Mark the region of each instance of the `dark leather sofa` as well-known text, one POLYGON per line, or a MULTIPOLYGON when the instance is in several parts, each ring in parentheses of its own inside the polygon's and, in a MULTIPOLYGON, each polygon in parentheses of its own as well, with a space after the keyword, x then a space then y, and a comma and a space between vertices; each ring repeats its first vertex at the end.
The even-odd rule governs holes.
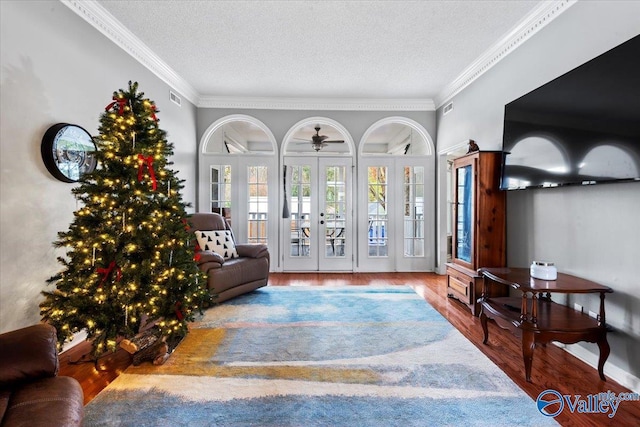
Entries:
MULTIPOLYGON (((263 244, 239 244, 234 242, 239 257, 226 259, 214 252, 201 250, 197 252, 196 258, 200 269, 208 275, 208 287, 211 293, 217 295, 216 302, 221 302, 267 285, 269 272, 270 258, 267 246, 263 244)), ((200 231, 229 230, 233 234, 230 225, 222 215, 215 213, 195 213, 190 216, 189 223, 191 232, 200 231)))
POLYGON ((27 426, 31 427, 72 426, 81 426, 84 413, 83 405, 84 401, 83 391, 78 381, 71 377, 57 376, 59 366, 56 331, 52 325, 38 324, 0 335, 0 426, 5 427, 27 426))

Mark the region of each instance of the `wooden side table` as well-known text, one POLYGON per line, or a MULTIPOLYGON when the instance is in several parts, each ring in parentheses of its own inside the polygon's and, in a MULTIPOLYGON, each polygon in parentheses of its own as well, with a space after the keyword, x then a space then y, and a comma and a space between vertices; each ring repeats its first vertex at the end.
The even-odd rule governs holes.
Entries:
POLYGON ((597 343, 600 353, 598 364, 598 370, 601 380, 606 381, 603 370, 604 365, 610 353, 610 348, 606 338, 605 309, 604 303, 605 293, 612 293, 612 289, 594 282, 559 272, 556 280, 550 281, 532 278, 528 268, 482 268, 478 271, 484 276, 483 294, 480 300, 481 307, 480 318, 484 334, 483 344, 488 340, 488 319, 493 319, 500 328, 508 329, 517 336, 521 338, 526 380, 530 382, 533 354, 536 344, 544 344, 553 341, 569 344, 585 341, 597 343), (551 301, 551 293, 573 294, 578 293, 600 293, 600 308, 598 318, 594 319, 585 314, 551 301), (521 292, 521 298, 513 297, 491 297, 488 291, 490 283, 495 283, 513 288, 521 292))

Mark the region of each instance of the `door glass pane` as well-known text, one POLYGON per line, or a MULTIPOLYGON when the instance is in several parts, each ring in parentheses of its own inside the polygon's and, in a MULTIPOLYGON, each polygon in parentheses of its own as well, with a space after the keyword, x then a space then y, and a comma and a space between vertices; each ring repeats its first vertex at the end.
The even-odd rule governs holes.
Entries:
POLYGON ((210 198, 211 212, 223 214, 226 218, 230 218, 231 200, 231 165, 213 165, 210 170, 210 198))
POLYGON ((267 243, 268 205, 268 168, 265 166, 248 166, 247 171, 247 182, 249 199, 248 200, 248 225, 248 243, 267 243))
POLYGON ((293 257, 310 257, 311 253, 310 215, 311 185, 310 179, 311 173, 311 165, 299 165, 290 167, 292 171, 289 192, 291 200, 290 217, 290 255, 293 257))
POLYGON ((467 165, 456 170, 457 179, 456 210, 457 214, 456 219, 456 257, 461 260, 471 263, 471 235, 472 231, 471 226, 472 216, 472 198, 471 165, 467 165))
POLYGON ((420 257, 424 256, 424 167, 418 166, 414 167, 404 167, 404 257, 420 257))
POLYGON ((321 214, 321 220, 325 221, 325 257, 344 257, 345 240, 346 216, 347 203, 346 202, 346 166, 326 166, 325 171, 326 180, 325 187, 325 191, 324 210, 321 214))
POLYGON ((387 206, 388 194, 387 167, 381 166, 370 166, 368 169, 368 217, 369 224, 368 233, 368 253, 369 257, 388 257, 388 237, 386 231, 388 229, 387 206))

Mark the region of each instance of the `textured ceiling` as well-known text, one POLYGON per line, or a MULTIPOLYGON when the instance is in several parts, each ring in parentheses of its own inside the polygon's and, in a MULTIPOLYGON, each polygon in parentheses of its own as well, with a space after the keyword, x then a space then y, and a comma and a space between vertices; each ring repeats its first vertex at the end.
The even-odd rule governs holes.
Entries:
POLYGON ((204 96, 299 98, 402 99, 433 99, 471 64, 532 11, 541 2, 520 0, 478 1, 188 1, 184 0, 110 1, 101 0, 97 2, 141 40, 172 69, 204 96))

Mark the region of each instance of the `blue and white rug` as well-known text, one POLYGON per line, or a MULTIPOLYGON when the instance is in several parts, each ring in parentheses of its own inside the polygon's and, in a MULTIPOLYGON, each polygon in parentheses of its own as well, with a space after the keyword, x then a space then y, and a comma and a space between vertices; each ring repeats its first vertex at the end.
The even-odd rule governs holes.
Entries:
POLYGON ((535 403, 493 363, 408 286, 378 287, 362 286, 340 287, 273 287, 269 286, 209 309, 192 327, 191 331, 163 366, 145 364, 130 367, 85 407, 85 426, 450 426, 533 426, 558 425, 551 419, 539 413, 535 403))

